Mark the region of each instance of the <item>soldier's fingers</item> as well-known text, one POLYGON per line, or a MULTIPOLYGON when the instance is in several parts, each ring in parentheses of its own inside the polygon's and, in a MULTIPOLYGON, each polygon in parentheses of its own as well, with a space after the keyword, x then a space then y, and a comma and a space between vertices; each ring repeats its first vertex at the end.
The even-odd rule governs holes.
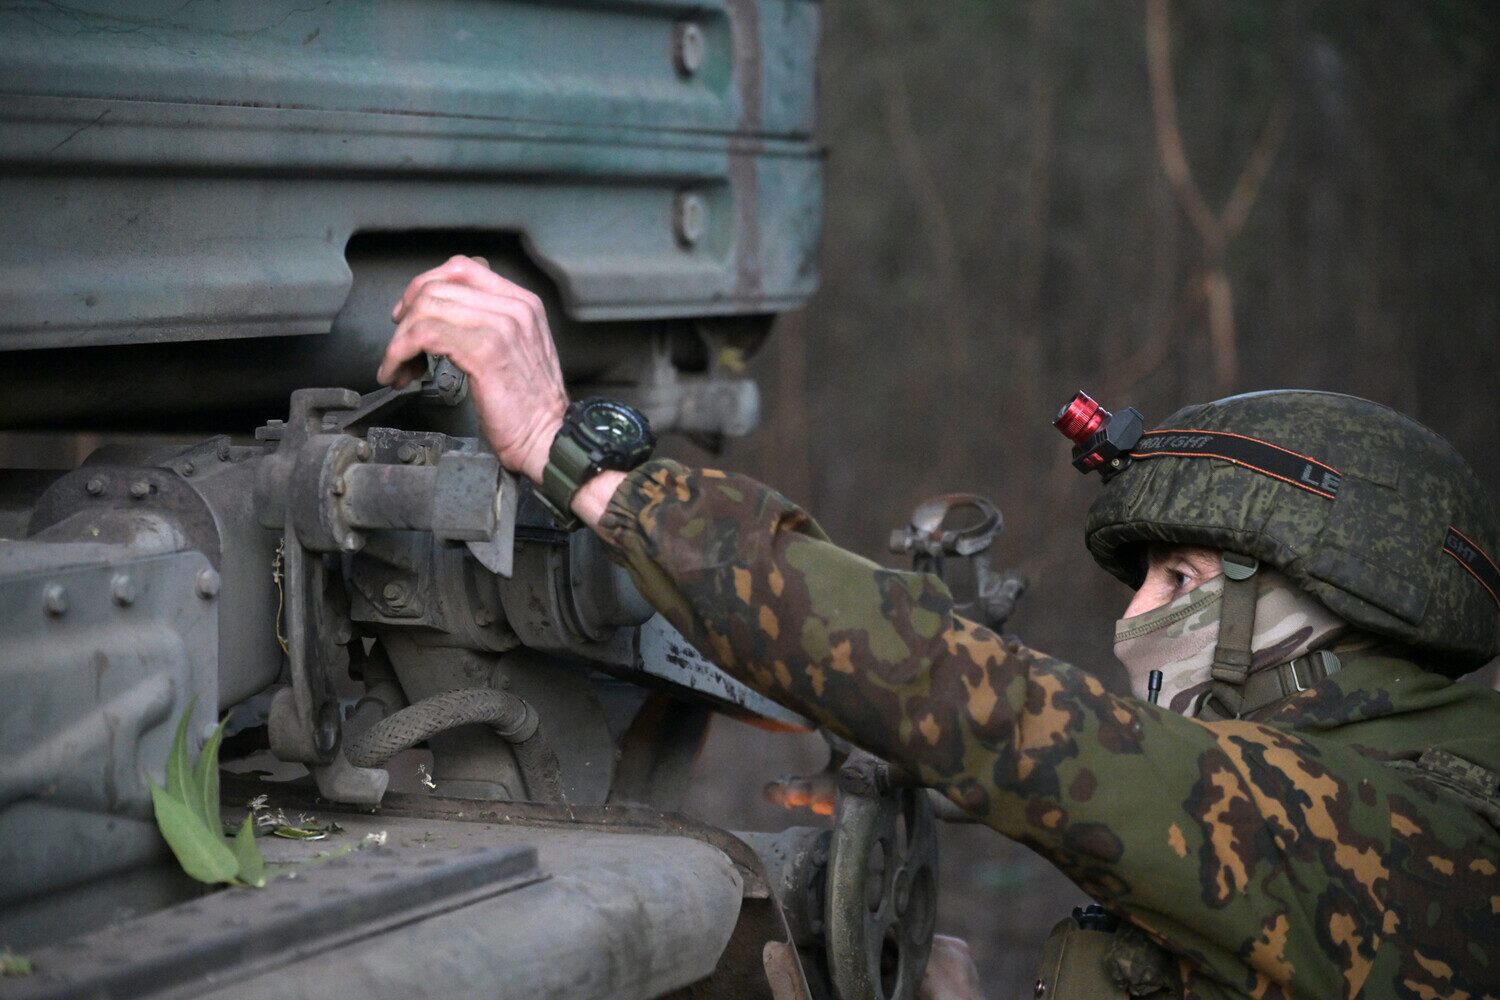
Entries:
POLYGON ((525 344, 537 338, 523 336, 523 331, 529 328, 529 314, 525 306, 514 301, 501 299, 482 308, 435 296, 424 297, 421 309, 415 309, 403 319, 392 338, 379 374, 385 382, 402 362, 420 351, 445 355, 463 371, 474 376, 482 366, 526 356, 525 344))
POLYGON ((540 297, 528 289, 494 272, 482 258, 459 257, 452 258, 439 269, 448 280, 468 285, 474 288, 517 299, 526 304, 536 314, 539 321, 545 326, 545 311, 540 297))
POLYGON ((425 316, 411 319, 401 325, 393 337, 376 377, 383 384, 395 384, 400 378, 409 381, 412 376, 411 371, 406 365, 423 353, 445 355, 463 370, 470 371, 474 366, 474 343, 476 336, 474 329, 440 319, 425 316))
POLYGON ((398 313, 409 303, 425 284, 435 280, 479 280, 478 275, 485 273, 493 274, 488 268, 488 263, 482 258, 475 258, 457 255, 439 265, 415 276, 408 284, 394 306, 392 312, 393 319, 399 319, 398 313))
POLYGON ((540 298, 528 290, 496 274, 476 258, 454 257, 439 267, 420 275, 409 284, 393 310, 393 318, 399 322, 426 288, 438 283, 445 285, 462 285, 476 290, 519 300, 530 308, 540 326, 546 327, 545 313, 540 298))
POLYGON ((504 295, 478 289, 458 282, 443 280, 433 280, 426 284, 417 294, 410 304, 398 314, 398 322, 419 314, 439 315, 451 303, 508 316, 523 324, 536 325, 534 316, 527 305, 520 300, 504 295))

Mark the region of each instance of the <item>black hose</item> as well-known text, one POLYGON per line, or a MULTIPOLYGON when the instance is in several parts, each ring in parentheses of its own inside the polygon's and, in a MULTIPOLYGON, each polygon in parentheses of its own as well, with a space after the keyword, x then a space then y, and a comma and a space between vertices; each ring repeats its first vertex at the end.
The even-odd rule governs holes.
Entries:
POLYGON ((541 732, 539 718, 527 701, 507 692, 491 689, 459 689, 435 695, 392 713, 352 739, 344 748, 347 760, 359 767, 379 767, 399 752, 412 748, 433 736, 462 725, 488 724, 514 751, 528 795, 535 801, 559 804, 565 802, 560 788, 560 766, 556 753, 541 732))

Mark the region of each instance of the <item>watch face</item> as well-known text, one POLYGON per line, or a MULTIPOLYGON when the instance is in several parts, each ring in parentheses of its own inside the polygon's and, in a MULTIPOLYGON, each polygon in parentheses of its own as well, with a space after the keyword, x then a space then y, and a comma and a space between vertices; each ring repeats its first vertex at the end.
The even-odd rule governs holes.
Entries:
POLYGON ((581 423, 595 439, 602 444, 616 448, 628 449, 642 438, 643 430, 637 417, 616 404, 602 400, 589 403, 582 413, 581 423))
POLYGON ((593 398, 580 402, 573 421, 579 435, 590 442, 593 460, 603 468, 630 469, 644 461, 656 442, 645 417, 632 408, 612 400, 593 398))

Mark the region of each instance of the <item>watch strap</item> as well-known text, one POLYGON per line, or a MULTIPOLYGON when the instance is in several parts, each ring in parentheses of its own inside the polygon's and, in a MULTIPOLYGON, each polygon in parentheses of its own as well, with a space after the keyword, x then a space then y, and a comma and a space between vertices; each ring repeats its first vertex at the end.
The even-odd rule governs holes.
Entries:
POLYGON ((570 508, 573 498, 584 483, 599 471, 588 452, 570 435, 565 425, 557 434, 550 449, 540 488, 537 492, 539 498, 564 528, 576 527, 577 519, 570 508))

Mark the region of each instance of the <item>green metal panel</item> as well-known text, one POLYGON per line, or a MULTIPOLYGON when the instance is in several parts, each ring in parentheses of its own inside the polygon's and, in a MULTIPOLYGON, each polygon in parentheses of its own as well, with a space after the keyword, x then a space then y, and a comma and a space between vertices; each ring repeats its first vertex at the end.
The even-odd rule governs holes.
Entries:
POLYGON ((821 163, 811 139, 818 7, 807 0, 600 0, 593 2, 343 0, 304 9, 291 3, 88 1, 67 6, 0 2, 0 297, 0 350, 328 333, 352 283, 343 248, 356 233, 456 229, 515 233, 557 285, 567 314, 582 321, 773 312, 801 304, 814 289, 821 200, 821 163), (703 209, 701 234, 687 240, 676 220, 687 198, 703 209), (702 40, 701 59, 685 67, 683 33, 702 40))

